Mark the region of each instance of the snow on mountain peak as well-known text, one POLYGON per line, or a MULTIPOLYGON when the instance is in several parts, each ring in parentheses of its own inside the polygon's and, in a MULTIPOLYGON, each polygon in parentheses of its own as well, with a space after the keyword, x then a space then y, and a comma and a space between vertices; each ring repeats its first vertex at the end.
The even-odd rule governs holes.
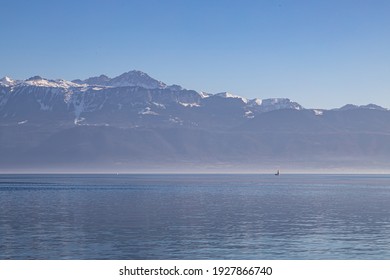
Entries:
POLYGON ((15 81, 9 77, 7 76, 6 76, 0 79, 0 85, 9 86, 15 85, 16 83, 16 81, 15 81))
POLYGON ((27 86, 47 87, 62 88, 77 87, 81 87, 81 85, 79 84, 64 80, 63 79, 51 80, 46 79, 39 76, 35 76, 26 80, 21 84, 27 86))
POLYGON ((12 80, 11 78, 7 77, 0 79, 0 86, 32 86, 43 87, 66 88, 76 87, 78 88, 82 87, 85 91, 91 86, 95 87, 97 86, 105 88, 106 87, 141 87, 147 89, 167 89, 175 91, 184 90, 181 86, 176 85, 168 86, 166 84, 151 77, 147 74, 141 71, 133 70, 113 78, 103 75, 87 78, 89 79, 83 80, 77 79, 72 81, 68 81, 61 79, 53 80, 44 78, 40 76, 34 76, 25 80, 19 81, 12 80))
POLYGON ((276 110, 281 109, 291 109, 300 110, 304 109, 301 105, 295 102, 294 102, 287 98, 278 98, 260 99, 256 98, 256 99, 249 100, 248 105, 248 106, 254 108, 258 108, 255 110, 260 110, 264 112, 276 110))
POLYGON ((69 81, 61 79, 56 79, 58 80, 53 81, 59 85, 59 87, 67 88, 72 87, 77 87, 86 86, 84 85, 80 85, 76 83, 69 81))
POLYGON ((211 96, 211 94, 201 91, 199 94, 201 98, 207 98, 211 96))
POLYGON ((249 100, 249 104, 253 106, 261 106, 263 101, 262 99, 256 98, 255 99, 249 100))
POLYGON ((241 99, 243 103, 248 103, 248 99, 245 98, 228 92, 222 92, 215 95, 220 97, 227 98, 232 98, 241 99))

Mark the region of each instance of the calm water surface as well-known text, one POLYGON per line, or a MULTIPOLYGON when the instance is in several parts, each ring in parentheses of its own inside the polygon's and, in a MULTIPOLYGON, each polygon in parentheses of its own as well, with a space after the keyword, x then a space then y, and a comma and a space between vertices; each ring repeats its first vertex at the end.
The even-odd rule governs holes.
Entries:
POLYGON ((390 259, 390 176, 383 175, 260 175, 11 175, 0 175, 0 259, 390 259))

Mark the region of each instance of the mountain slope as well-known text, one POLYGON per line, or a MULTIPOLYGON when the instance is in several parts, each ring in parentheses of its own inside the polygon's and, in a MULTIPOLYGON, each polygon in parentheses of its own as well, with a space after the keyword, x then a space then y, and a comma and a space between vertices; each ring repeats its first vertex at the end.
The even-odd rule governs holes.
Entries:
POLYGON ((0 170, 47 170, 53 168, 57 170, 151 170, 165 168, 172 171, 182 168, 186 170, 207 170, 215 168, 243 171, 274 168, 295 169, 315 169, 356 168, 381 169, 390 167, 390 111, 376 105, 356 106, 350 105, 334 110, 307 109, 287 98, 255 99, 250 100, 227 92, 212 94, 183 89, 179 86, 169 86, 139 71, 130 71, 112 79, 104 75, 70 82, 63 80, 49 80, 38 76, 22 81, 16 81, 6 77, 0 80, 0 170))

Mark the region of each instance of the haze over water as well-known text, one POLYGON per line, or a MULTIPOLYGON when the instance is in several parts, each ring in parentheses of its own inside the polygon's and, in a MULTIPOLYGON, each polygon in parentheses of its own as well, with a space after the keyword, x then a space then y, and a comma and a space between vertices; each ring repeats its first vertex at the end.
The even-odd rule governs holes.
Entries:
POLYGON ((384 175, 218 175, 0 175, 0 259, 390 259, 390 176, 384 175))

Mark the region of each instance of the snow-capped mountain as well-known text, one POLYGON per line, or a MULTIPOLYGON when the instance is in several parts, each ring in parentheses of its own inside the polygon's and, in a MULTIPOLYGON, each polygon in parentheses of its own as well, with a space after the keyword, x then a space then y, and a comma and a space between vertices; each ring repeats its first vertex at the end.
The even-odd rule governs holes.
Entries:
POLYGON ((0 87, 12 87, 14 89, 20 87, 32 86, 37 87, 55 88, 59 88, 82 87, 79 84, 68 81, 62 79, 52 80, 46 79, 39 76, 34 76, 23 81, 21 80, 14 80, 8 77, 3 77, 0 81, 0 87))
POLYGON ((282 109, 291 109, 302 110, 302 106, 286 98, 260 99, 249 99, 227 92, 215 94, 208 94, 185 89, 177 85, 168 86, 164 83, 155 79, 140 71, 130 71, 114 78, 110 78, 104 75, 81 80, 66 81, 61 79, 53 80, 35 76, 23 81, 15 81, 7 77, 1 79, 0 90, 0 114, 2 122, 19 122, 29 119, 30 124, 35 119, 40 119, 50 111, 50 120, 55 121, 69 122, 79 125, 94 125, 98 123, 113 124, 118 121, 123 126, 166 125, 195 127, 204 125, 228 125, 238 124, 246 119, 250 119, 261 113, 282 109), (225 124, 222 119, 215 123, 214 119, 225 118, 225 124), (147 118, 146 116, 155 116, 153 120, 147 118))
POLYGON ((312 166, 339 166, 345 164, 383 164, 390 167, 390 111, 375 104, 361 106, 349 105, 334 110, 306 109, 299 104, 287 98, 260 98, 250 99, 228 92, 214 94, 185 89, 177 85, 167 85, 139 71, 131 71, 113 78, 102 75, 82 80, 67 81, 60 79, 53 80, 37 76, 24 80, 14 80, 8 77, 0 78, 0 168, 27 166, 50 166, 54 165, 75 166, 92 165, 98 163, 105 168, 109 166, 147 166, 151 164, 180 166, 184 163, 199 165, 203 164, 231 166, 246 164, 257 166, 287 163, 296 165, 303 162, 312 166))
POLYGON ((222 98, 238 99, 242 101, 242 102, 246 104, 248 103, 248 99, 245 98, 228 92, 220 92, 222 93, 218 93, 214 95, 222 98))
POLYGON ((18 82, 16 81, 15 81, 12 79, 6 76, 0 79, 0 86, 13 86, 18 82))
POLYGON ((122 74, 118 76, 113 78, 109 78, 109 77, 105 75, 101 75, 97 77, 91 77, 85 80, 79 79, 72 81, 79 84, 96 85, 100 86, 121 87, 135 86, 150 89, 164 89, 167 85, 160 81, 156 80, 152 78, 147 74, 141 71, 134 70, 122 74))
POLYGON ((15 85, 30 86, 40 87, 53 88, 65 88, 80 87, 80 85, 72 82, 60 79, 54 80, 50 80, 43 78, 39 76, 35 76, 28 79, 23 82, 17 84, 15 85))

